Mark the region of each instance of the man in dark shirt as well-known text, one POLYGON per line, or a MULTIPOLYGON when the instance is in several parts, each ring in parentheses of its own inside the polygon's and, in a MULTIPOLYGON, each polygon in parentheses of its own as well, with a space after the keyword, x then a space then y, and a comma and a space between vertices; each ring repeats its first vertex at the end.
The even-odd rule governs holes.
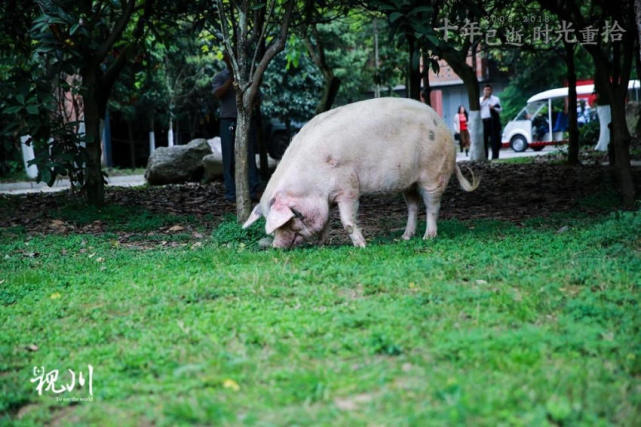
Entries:
MULTIPOLYGON (((229 201, 235 201, 235 175, 234 146, 237 112, 235 91, 233 85, 233 75, 229 58, 225 52, 223 59, 227 67, 222 71, 215 75, 213 82, 213 92, 215 97, 219 99, 220 103, 220 126, 221 148, 223 160, 223 174, 225 190, 225 199, 229 201)), ((249 183, 250 192, 252 199, 256 199, 259 185, 260 185, 255 161, 254 147, 255 141, 255 129, 252 125, 250 129, 248 146, 249 183)))

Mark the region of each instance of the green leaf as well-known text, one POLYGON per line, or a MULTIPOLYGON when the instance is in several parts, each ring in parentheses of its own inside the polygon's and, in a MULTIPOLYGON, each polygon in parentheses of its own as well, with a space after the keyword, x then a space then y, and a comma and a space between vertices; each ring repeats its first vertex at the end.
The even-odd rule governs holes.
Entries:
POLYGON ((21 106, 13 106, 5 109, 4 112, 7 114, 15 114, 22 110, 23 107, 21 106))
POLYGON ((390 23, 394 23, 395 22, 399 19, 403 17, 403 14, 399 12, 392 12, 389 17, 390 23))

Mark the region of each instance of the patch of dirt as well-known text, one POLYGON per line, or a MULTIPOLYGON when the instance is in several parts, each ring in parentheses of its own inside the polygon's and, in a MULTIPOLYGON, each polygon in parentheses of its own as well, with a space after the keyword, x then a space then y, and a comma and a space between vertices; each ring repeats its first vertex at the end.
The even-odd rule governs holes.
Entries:
MULTIPOLYGON (((615 187, 615 179, 610 168, 596 165, 575 167, 545 163, 521 164, 488 163, 468 165, 481 180, 480 188, 470 193, 461 190, 454 175, 442 199, 440 218, 463 220, 485 218, 509 221, 519 224, 527 218, 546 217, 556 212, 578 211, 590 214, 603 213, 612 208, 596 202, 581 203, 588 197, 600 194, 612 194, 615 187)), ((208 232, 215 228, 227 214, 235 214, 235 206, 224 199, 222 182, 216 182, 206 185, 196 184, 172 185, 139 189, 107 187, 106 192, 106 203, 144 210, 160 215, 194 216, 201 231, 196 231, 193 221, 160 227, 153 232, 133 233, 116 231, 119 243, 141 249, 162 245, 183 247, 185 243, 167 242, 162 236, 181 233, 189 246, 202 240, 208 232)), ((16 196, 0 196, 0 228, 22 226, 30 234, 104 233, 107 224, 101 219, 80 226, 56 215, 57 210, 73 202, 73 197, 66 192, 32 194, 16 196)), ((406 217, 406 205, 401 195, 362 196, 359 212, 359 221, 368 240, 383 234, 402 234, 406 217)), ((329 244, 342 244, 350 241, 340 225, 337 209, 333 208, 329 244)), ((633 170, 638 193, 641 194, 641 168, 635 166, 633 170)), ((469 177, 469 172, 463 167, 464 174, 469 177)), ((422 235, 424 230, 417 230, 417 235, 422 235)), ((425 217, 422 209, 420 219, 425 217)))

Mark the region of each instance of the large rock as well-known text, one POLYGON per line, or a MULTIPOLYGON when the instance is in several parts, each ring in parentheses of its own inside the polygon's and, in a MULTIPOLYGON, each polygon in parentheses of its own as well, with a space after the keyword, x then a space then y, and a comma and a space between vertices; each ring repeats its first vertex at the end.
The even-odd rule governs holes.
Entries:
POLYGON ((173 183, 183 183, 189 181, 199 181, 202 177, 203 173, 202 158, 212 153, 211 148, 206 139, 195 139, 184 145, 179 145, 171 147, 161 147, 155 150, 149 159, 145 175, 147 182, 152 185, 161 185, 173 183))
POLYGON ((220 137, 215 137, 207 141, 213 153, 203 157, 202 162, 204 169, 204 182, 210 182, 218 178, 222 177, 223 173, 221 142, 220 137))
MULTIPOLYGON (((214 138, 207 140, 212 150, 212 154, 206 156, 202 159, 204 170, 204 182, 210 182, 218 178, 222 177, 223 173, 222 155, 221 142, 220 137, 214 137, 214 138)), ((268 156, 268 168, 273 169, 278 165, 278 161, 268 156)), ((260 165, 259 155, 256 155, 256 165, 260 165)))

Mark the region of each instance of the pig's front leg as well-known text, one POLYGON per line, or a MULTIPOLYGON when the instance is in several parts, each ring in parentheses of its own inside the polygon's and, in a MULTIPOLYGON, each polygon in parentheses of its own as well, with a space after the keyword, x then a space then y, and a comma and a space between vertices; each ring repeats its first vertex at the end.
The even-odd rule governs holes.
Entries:
POLYGON ((329 219, 325 224, 322 230, 319 235, 318 245, 325 245, 327 242, 329 235, 329 219))
POLYGON ((402 240, 409 240, 415 235, 417 223, 418 209, 419 199, 419 195, 415 187, 413 185, 411 188, 405 191, 403 195, 407 205, 408 209, 408 215, 407 224, 404 232, 402 236, 402 240))
POLYGON ((355 247, 365 247, 366 243, 362 234, 356 223, 356 219, 359 203, 358 199, 347 198, 337 201, 341 221, 345 229, 348 233, 355 247))

